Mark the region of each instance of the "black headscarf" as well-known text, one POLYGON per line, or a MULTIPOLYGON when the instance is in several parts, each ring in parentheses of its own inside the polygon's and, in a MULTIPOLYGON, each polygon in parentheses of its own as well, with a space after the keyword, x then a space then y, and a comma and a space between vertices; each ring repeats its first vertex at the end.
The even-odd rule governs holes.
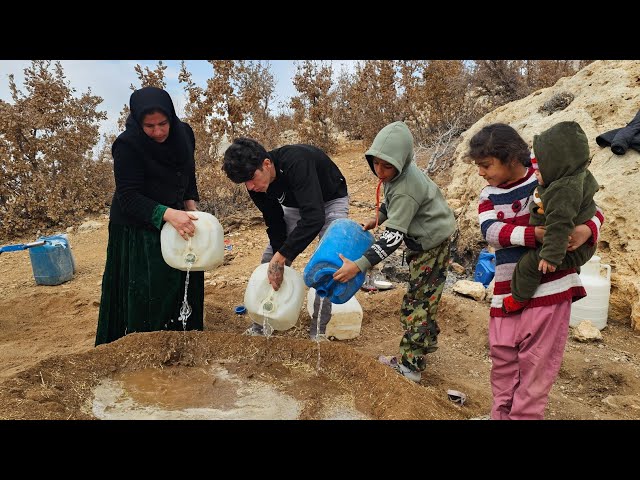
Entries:
POLYGON ((133 92, 130 97, 130 113, 126 121, 126 129, 125 134, 146 152, 150 152, 154 160, 170 165, 178 166, 183 164, 193 155, 193 151, 189 143, 189 139, 185 125, 177 116, 170 96, 165 90, 155 87, 144 87, 133 92), (143 129, 143 117, 152 110, 160 110, 168 117, 170 125, 168 138, 162 143, 158 143, 146 134, 143 129))

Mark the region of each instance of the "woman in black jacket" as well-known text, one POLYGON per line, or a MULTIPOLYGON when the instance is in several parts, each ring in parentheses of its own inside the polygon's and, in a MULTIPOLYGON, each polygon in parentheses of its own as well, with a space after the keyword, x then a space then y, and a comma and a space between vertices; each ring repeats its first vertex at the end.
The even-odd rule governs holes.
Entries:
MULTIPOLYGON (((164 222, 168 222, 186 239, 193 235, 196 227, 195 215, 186 212, 195 209, 199 198, 196 184, 194 159, 195 139, 192 128, 177 117, 170 95, 161 88, 145 87, 133 92, 130 98, 130 114, 126 122, 126 130, 117 137, 112 146, 116 188, 111 205, 106 264, 102 284, 102 293, 95 345, 108 343, 132 332, 183 329, 183 323, 178 321, 184 294, 186 272, 175 269, 166 264, 161 254, 160 231, 164 222)), ((186 321, 186 330, 203 330, 204 272, 190 272, 188 302, 192 310, 186 321)))

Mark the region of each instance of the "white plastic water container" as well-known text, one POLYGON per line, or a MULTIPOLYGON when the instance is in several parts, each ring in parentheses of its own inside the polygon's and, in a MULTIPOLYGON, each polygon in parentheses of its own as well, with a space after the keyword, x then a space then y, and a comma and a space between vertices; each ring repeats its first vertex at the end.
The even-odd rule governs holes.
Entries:
POLYGON ((607 324, 608 314, 611 282, 610 284, 611 268, 609 264, 600 264, 601 256, 594 255, 581 269, 580 278, 587 293, 587 296, 573 303, 571 309, 570 326, 574 327, 584 320, 589 320, 597 329, 602 330, 607 324))
POLYGON ((187 240, 181 237, 176 229, 167 221, 163 226, 161 232, 161 250, 163 258, 168 265, 178 270, 187 271, 189 262, 192 262, 191 271, 204 271, 213 269, 223 263, 224 255, 224 234, 222 226, 215 216, 206 212, 192 211, 198 218, 195 222, 195 234, 187 240))
POLYGON ((283 281, 279 289, 275 291, 268 282, 267 271, 269 264, 264 262, 256 268, 249 279, 244 296, 244 305, 251 320, 260 325, 269 325, 273 330, 284 331, 294 326, 298 320, 304 299, 305 284, 302 275, 292 268, 287 266, 284 267, 283 281))
MULTIPOLYGON (((334 338, 338 340, 344 340, 356 338, 360 335, 363 316, 363 309, 354 295, 346 303, 340 304, 336 304, 332 303, 331 310, 331 317, 326 327, 325 334, 327 338, 334 338)), ((307 297, 307 309, 309 316, 313 318, 314 303, 316 292, 314 288, 310 288, 307 297)), ((329 298, 324 298, 323 301, 328 302, 329 298)))

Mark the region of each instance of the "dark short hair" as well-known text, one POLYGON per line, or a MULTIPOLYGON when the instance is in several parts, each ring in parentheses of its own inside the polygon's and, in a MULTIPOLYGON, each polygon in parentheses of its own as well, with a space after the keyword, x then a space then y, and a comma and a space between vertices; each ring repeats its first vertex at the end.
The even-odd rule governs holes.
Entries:
POLYGON ((262 145, 256 141, 252 139, 244 137, 233 139, 233 142, 227 149, 224 154, 224 159, 222 167, 228 178, 235 183, 242 183, 252 179, 257 169, 262 169, 263 161, 270 157, 268 153, 262 145))
POLYGON ((503 123, 494 123, 484 127, 473 136, 469 141, 469 149, 467 157, 475 161, 490 157, 494 157, 500 160, 501 163, 506 164, 512 160, 516 160, 526 166, 530 166, 530 149, 526 143, 513 127, 503 123))

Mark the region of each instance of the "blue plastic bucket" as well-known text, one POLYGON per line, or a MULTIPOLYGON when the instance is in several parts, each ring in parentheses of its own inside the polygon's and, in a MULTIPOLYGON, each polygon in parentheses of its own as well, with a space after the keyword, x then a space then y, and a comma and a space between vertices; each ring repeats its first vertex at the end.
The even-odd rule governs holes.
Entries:
POLYGON ((482 283, 486 288, 495 276, 495 253, 490 253, 484 248, 480 253, 474 274, 474 281, 482 283))
POLYGON ((361 272, 348 282, 342 283, 333 281, 332 275, 344 264, 337 254, 342 254, 350 260, 357 260, 374 243, 374 237, 369 231, 365 231, 360 224, 348 219, 339 219, 332 222, 327 229, 314 253, 305 268, 303 273, 305 284, 309 287, 315 288, 319 297, 328 297, 333 304, 345 304, 358 290, 365 281, 365 273, 361 272))
POLYGON ((41 246, 30 248, 29 252, 34 279, 38 285, 58 285, 72 279, 74 272, 74 262, 67 236, 63 234, 46 237, 41 237, 37 240, 44 240, 45 244, 41 246))

